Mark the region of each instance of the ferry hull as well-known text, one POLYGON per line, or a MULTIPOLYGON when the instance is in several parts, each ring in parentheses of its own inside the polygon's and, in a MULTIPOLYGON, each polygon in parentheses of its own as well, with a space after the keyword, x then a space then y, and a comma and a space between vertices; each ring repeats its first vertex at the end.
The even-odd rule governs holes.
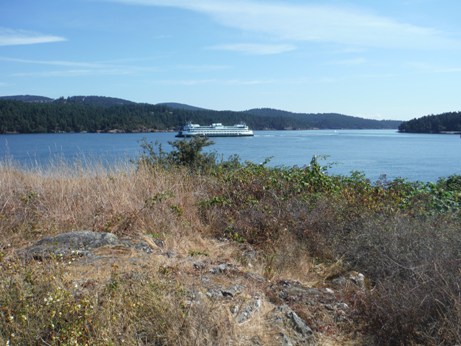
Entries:
POLYGON ((179 133, 174 137, 183 138, 188 138, 200 136, 207 137, 250 137, 255 135, 253 133, 249 133, 225 134, 210 134, 212 133, 206 134, 196 133, 192 134, 188 133, 179 133))
POLYGON ((181 138, 188 137, 195 137, 199 136, 210 137, 247 137, 255 135, 252 130, 248 128, 249 127, 242 123, 232 126, 225 126, 220 123, 215 123, 209 126, 201 126, 197 124, 193 124, 190 122, 180 130, 176 136, 181 138))

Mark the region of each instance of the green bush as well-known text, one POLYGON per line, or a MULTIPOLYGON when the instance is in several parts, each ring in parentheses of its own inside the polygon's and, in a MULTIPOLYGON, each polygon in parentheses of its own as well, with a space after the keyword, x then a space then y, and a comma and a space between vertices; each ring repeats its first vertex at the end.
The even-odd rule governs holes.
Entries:
POLYGON ((202 153, 203 149, 208 146, 215 144, 206 137, 201 136, 197 136, 189 139, 185 139, 169 142, 167 143, 174 148, 168 153, 163 150, 162 145, 156 142, 154 143, 150 143, 145 140, 141 141, 141 147, 143 150, 138 161, 138 164, 150 167, 162 167, 167 169, 174 167, 185 167, 196 172, 208 172, 217 166, 217 161, 216 153, 202 153))
POLYGON ((374 343, 387 345, 410 344, 452 345, 461 343, 461 293, 459 277, 461 270, 461 236, 459 225, 461 220, 460 177, 454 176, 432 183, 410 182, 403 179, 369 181, 361 172, 354 172, 349 176, 330 176, 314 157, 307 167, 271 167, 247 163, 236 169, 221 172, 209 192, 210 198, 202 202, 203 214, 217 234, 239 242, 247 242, 264 250, 272 264, 286 254, 288 246, 277 248, 287 238, 287 231, 295 237, 297 244, 314 257, 344 263, 344 270, 356 270, 365 274, 371 290, 351 298, 356 310, 355 318, 374 339, 374 343))

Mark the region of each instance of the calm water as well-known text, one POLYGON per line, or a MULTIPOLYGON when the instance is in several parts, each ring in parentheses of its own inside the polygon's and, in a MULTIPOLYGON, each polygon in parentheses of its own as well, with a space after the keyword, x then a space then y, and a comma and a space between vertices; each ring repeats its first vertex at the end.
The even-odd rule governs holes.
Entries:
MULTIPOLYGON (((461 174, 461 138, 455 135, 435 135, 401 134, 391 130, 315 130, 313 131, 256 131, 254 137, 242 138, 213 138, 215 144, 207 149, 216 152, 226 158, 233 154, 238 154, 242 160, 247 160, 257 163, 263 162, 267 158, 271 158, 270 166, 306 166, 313 155, 328 155, 324 163, 334 163, 329 172, 337 174, 348 174, 354 170, 363 171, 372 181, 377 179, 384 173, 389 178, 402 177, 410 180, 433 181, 452 174, 461 174)), ((165 150, 169 150, 168 141, 176 140, 173 133, 150 133, 148 134, 47 134, 25 135, 0 135, 0 158, 10 158, 26 167, 39 165, 45 167, 59 159, 71 162, 93 163, 99 161, 106 165, 110 165, 136 158, 140 152, 140 141, 144 138, 151 142, 157 141, 162 144, 165 150)))

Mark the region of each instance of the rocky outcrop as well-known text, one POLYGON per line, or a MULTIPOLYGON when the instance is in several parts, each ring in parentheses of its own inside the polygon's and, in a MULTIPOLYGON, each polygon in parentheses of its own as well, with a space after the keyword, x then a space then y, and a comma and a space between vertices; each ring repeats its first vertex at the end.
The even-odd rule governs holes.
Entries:
POLYGON ((26 259, 33 259, 40 260, 54 258, 81 257, 93 255, 93 250, 107 246, 114 246, 131 247, 137 250, 146 252, 148 253, 152 251, 149 245, 144 242, 132 242, 128 240, 120 240, 116 235, 105 232, 96 232, 86 230, 82 231, 74 231, 44 238, 29 247, 19 251, 18 255, 26 259))
MULTIPOLYGON (((279 280, 272 282, 254 271, 253 266, 232 260, 224 261, 205 254, 182 255, 176 248, 170 248, 161 240, 148 241, 128 239, 121 239, 112 233, 85 231, 74 231, 41 239, 31 246, 19 251, 19 256, 28 260, 63 259, 70 258, 78 260, 68 261, 69 265, 90 265, 97 268, 101 272, 106 263, 112 263, 117 260, 122 262, 131 278, 139 276, 140 281, 146 273, 140 269, 154 263, 162 263, 158 270, 166 276, 175 274, 178 281, 183 283, 186 294, 185 306, 204 306, 212 304, 229 315, 229 323, 233 323, 235 327, 251 330, 253 324, 257 324, 263 332, 251 334, 245 345, 266 345, 270 334, 270 345, 307 345, 320 344, 322 333, 331 331, 342 323, 347 323, 348 305, 341 300, 341 283, 332 281, 333 287, 311 287, 300 282, 292 280, 279 280)), ((75 296, 87 289, 98 290, 97 280, 83 277, 75 282, 75 296)), ((363 275, 356 273, 346 278, 342 276, 341 281, 349 281, 360 290, 365 286, 363 275)))

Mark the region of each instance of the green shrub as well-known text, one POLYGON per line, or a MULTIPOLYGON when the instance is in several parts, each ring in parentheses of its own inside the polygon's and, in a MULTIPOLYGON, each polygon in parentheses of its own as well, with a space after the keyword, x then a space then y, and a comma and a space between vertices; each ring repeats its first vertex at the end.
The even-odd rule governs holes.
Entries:
POLYGON ((143 150, 138 161, 138 164, 152 167, 162 167, 167 169, 177 166, 182 166, 186 167, 192 171, 199 172, 207 172, 216 167, 217 163, 216 153, 202 153, 203 149, 208 146, 215 144, 206 137, 201 136, 197 136, 189 139, 185 139, 169 142, 168 143, 173 149, 168 153, 163 150, 162 145, 156 142, 154 143, 150 143, 145 140, 141 142, 141 147, 143 150))

